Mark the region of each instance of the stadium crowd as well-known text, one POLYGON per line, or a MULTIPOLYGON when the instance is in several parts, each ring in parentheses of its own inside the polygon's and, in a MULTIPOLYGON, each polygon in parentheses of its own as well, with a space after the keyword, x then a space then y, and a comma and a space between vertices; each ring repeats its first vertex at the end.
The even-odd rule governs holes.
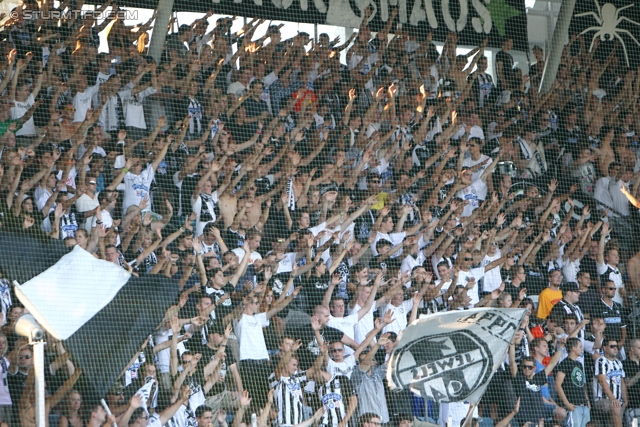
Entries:
MULTIPOLYGON (((467 426, 624 426, 640 414, 640 339, 634 339, 640 285, 639 192, 640 70, 626 67, 613 53, 600 59, 580 36, 569 39, 552 91, 538 93, 545 59, 541 48, 532 49, 536 60, 526 74, 514 65, 509 38, 494 57, 495 70, 487 70, 486 42, 464 55, 456 55, 457 39, 450 33, 440 53, 428 34, 419 38, 393 29, 395 9, 386 28, 374 34, 367 28, 368 9, 360 29, 344 42, 321 34, 315 42, 304 32, 284 41, 278 27, 253 18, 239 32, 230 31, 234 18, 220 18, 208 32, 211 13, 168 34, 160 62, 146 54, 150 22, 131 28, 116 18, 97 23, 91 16, 49 21, 26 11, 52 7, 53 2, 24 1, 1 27, 0 228, 63 241, 138 275, 163 275, 175 279, 181 294, 105 398, 114 414, 109 417, 101 406, 82 405, 83 396, 73 387, 80 374, 62 343, 47 339, 47 414, 53 427, 95 427, 114 422, 119 426, 221 427, 240 426, 406 427, 429 420, 448 427, 467 426), (526 308, 528 313, 479 404, 426 402, 409 391, 390 392, 386 378, 387 360, 408 324, 423 316, 477 307, 526 308), (108 53, 98 53, 99 33, 107 32, 108 53)), ((35 427, 32 347, 12 330, 23 311, 7 278, 0 281, 2 308, 0 414, 3 427, 35 427)))

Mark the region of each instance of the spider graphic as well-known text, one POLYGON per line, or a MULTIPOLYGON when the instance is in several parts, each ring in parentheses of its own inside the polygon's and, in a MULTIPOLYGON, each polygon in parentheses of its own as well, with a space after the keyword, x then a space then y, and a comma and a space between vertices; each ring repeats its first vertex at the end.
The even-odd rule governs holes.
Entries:
POLYGON ((629 66, 629 62, 625 43, 620 34, 626 34, 640 46, 640 42, 626 29, 616 28, 623 21, 627 21, 640 27, 640 23, 632 20, 624 16, 619 16, 620 12, 635 5, 633 3, 619 8, 610 3, 605 3, 601 8, 597 0, 594 1, 598 10, 598 15, 593 11, 577 14, 576 17, 587 16, 592 16, 598 22, 599 26, 593 26, 584 30, 581 35, 591 31, 598 31, 594 34, 589 51, 592 50, 595 40, 599 35, 601 41, 612 41, 615 37, 621 42, 623 49, 627 66, 629 66))

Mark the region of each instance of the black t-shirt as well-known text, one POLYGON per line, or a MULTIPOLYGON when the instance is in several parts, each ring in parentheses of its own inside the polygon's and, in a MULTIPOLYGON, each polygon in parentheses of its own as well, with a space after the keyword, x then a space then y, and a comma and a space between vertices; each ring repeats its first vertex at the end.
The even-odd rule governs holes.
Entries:
MULTIPOLYGON (((320 349, 313 330, 310 323, 301 327, 289 330, 285 330, 285 336, 290 336, 296 340, 300 339, 302 342, 302 346, 298 351, 299 357, 299 369, 304 370, 309 369, 320 354, 320 349)), ((344 335, 343 331, 330 327, 325 327, 319 331, 325 343, 341 341, 344 335)))
MULTIPOLYGON (((640 408, 640 382, 636 382, 633 386, 627 386, 628 398, 629 399, 628 406, 630 408, 640 408)), ((630 379, 640 372, 640 364, 635 362, 628 358, 623 362, 623 369, 625 373, 626 378, 630 379)))
POLYGON ((517 416, 518 422, 523 423, 529 421, 536 423, 541 418, 545 418, 544 402, 542 398, 541 387, 548 383, 545 371, 543 370, 534 375, 532 379, 526 379, 523 374, 519 371, 516 378, 512 382, 517 397, 520 397, 520 410, 517 416))
MULTIPOLYGON (((246 234, 240 234, 239 231, 234 231, 229 227, 224 232, 222 237, 229 250, 232 250, 237 248, 241 248, 244 244, 246 238, 246 234)), ((243 260, 238 260, 241 261, 243 260)))
POLYGON ((584 134, 578 126, 574 126, 572 130, 570 130, 565 127, 561 127, 557 132, 558 140, 560 147, 565 149, 567 152, 571 153, 575 156, 577 155, 580 147, 582 147, 581 143, 584 139, 584 134))
POLYGON ((304 293, 307 303, 307 312, 311 315, 316 306, 321 304, 327 289, 328 289, 331 278, 328 272, 326 272, 319 277, 313 274, 303 280, 303 285, 304 293))
POLYGON ((513 301, 517 301, 520 291, 526 287, 522 284, 521 284, 517 287, 513 285, 511 281, 506 281, 505 286, 504 292, 509 293, 511 296, 513 301))
POLYGON ((219 306, 217 301, 226 294, 232 295, 235 291, 235 288, 231 282, 227 282, 221 289, 217 289, 213 287, 207 286, 205 289, 206 294, 211 296, 217 306, 215 310, 216 319, 221 319, 230 313, 233 309, 233 305, 232 301, 230 297, 223 302, 219 306))
POLYGON ((240 125, 232 121, 225 125, 233 137, 235 143, 240 144, 245 142, 249 140, 254 135, 255 131, 256 125, 252 123, 247 123, 240 125))
POLYGON ((579 300, 576 304, 582 311, 585 315, 589 314, 590 315, 598 305, 600 298, 596 291, 592 288, 590 288, 585 292, 581 292, 580 295, 579 300))
POLYGON ((604 336, 618 341, 622 339, 621 328, 626 327, 626 323, 623 318, 623 307, 618 303, 612 300, 612 306, 609 306, 600 300, 593 312, 598 314, 605 319, 606 327, 604 332, 604 336))
POLYGON ((180 191, 181 195, 181 199, 182 211, 183 216, 189 216, 192 211, 192 197, 196 187, 202 176, 198 174, 188 175, 183 179, 180 191))
MULTIPOLYGON (((587 405, 587 400, 585 392, 586 380, 586 376, 581 363, 571 359, 572 358, 565 358, 559 365, 557 369, 565 374, 565 377, 562 384, 562 388, 568 401, 572 404, 577 405, 587 405)), ((558 403, 562 404, 560 398, 558 403)))
MULTIPOLYGON (((204 377, 204 367, 214 359, 217 349, 213 349, 206 345, 202 345, 199 339, 192 339, 187 343, 187 347, 193 355, 199 353, 202 355, 202 359, 198 365, 198 371, 199 377, 204 377)), ((225 382, 216 382, 208 393, 209 396, 221 393, 227 388, 226 384, 227 384, 230 366, 236 363, 236 361, 231 351, 227 348, 225 348, 225 358, 221 361, 222 367, 219 374, 225 378, 225 382)))
MULTIPOLYGON (((502 74, 509 84, 511 84, 511 80, 514 74, 513 68, 514 64, 513 57, 508 53, 501 50, 496 53, 495 63, 502 62, 502 74)), ((500 90, 504 90, 506 89, 499 80, 497 85, 500 90)))
POLYGON ((23 391, 26 385, 26 381, 27 375, 22 373, 19 371, 14 375, 8 373, 7 377, 10 396, 12 401, 16 406, 20 401, 23 391))

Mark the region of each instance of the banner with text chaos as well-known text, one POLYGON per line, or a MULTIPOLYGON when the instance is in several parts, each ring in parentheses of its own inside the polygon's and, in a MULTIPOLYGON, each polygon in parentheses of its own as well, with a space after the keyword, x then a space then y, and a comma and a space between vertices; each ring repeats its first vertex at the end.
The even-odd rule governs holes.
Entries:
MULTIPOLYGON (((384 28, 389 18, 392 8, 398 8, 398 14, 392 28, 392 32, 401 25, 402 29, 413 34, 420 40, 426 39, 427 33, 432 32, 434 41, 443 41, 449 32, 458 33, 458 45, 476 46, 489 36, 489 46, 500 47, 503 37, 510 37, 514 39, 514 50, 528 50, 527 39, 527 17, 525 9, 525 0, 273 0, 215 0, 211 2, 198 0, 175 0, 174 10, 179 11, 204 12, 212 8, 214 13, 262 18, 272 20, 314 23, 359 28, 366 7, 371 5, 373 10, 368 26, 374 31, 384 28)), ((157 8, 157 0, 130 0, 117 3, 122 6, 157 8)))
POLYGON ((526 310, 522 309, 505 309, 482 308, 465 311, 444 312, 426 316, 416 321, 406 329, 391 356, 387 376, 390 389, 409 389, 427 399, 439 402, 459 402, 463 401, 478 402, 494 373, 502 362, 507 352, 512 338, 518 330, 526 310))
POLYGON ((616 54, 620 66, 629 66, 636 67, 640 65, 640 3, 634 0, 581 0, 576 3, 572 20, 570 26, 569 34, 581 36, 577 42, 572 44, 571 52, 574 56, 582 49, 589 51, 596 48, 596 58, 605 59, 612 51, 617 44, 616 54))

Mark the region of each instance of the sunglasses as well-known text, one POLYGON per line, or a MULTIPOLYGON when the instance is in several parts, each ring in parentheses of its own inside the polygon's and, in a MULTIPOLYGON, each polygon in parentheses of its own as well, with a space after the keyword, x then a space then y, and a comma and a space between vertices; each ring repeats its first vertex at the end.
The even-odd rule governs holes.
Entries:
POLYGON ((344 351, 344 348, 335 348, 330 350, 332 351, 330 352, 337 353, 335 352, 340 352, 344 351))
POLYGON ((466 257, 465 256, 464 261, 473 261, 473 258, 471 257, 466 257))
POLYGON ((522 368, 525 370, 532 370, 536 368, 532 365, 522 365, 522 368))
POLYGON ((614 287, 608 287, 604 289, 611 291, 615 291, 617 289, 614 287))
POLYGON ((32 358, 32 356, 30 355, 22 355, 24 356, 19 356, 20 361, 21 360, 24 359, 28 360, 32 358))
POLYGON ((612 349, 617 349, 618 347, 618 345, 609 345, 608 347, 612 349))

